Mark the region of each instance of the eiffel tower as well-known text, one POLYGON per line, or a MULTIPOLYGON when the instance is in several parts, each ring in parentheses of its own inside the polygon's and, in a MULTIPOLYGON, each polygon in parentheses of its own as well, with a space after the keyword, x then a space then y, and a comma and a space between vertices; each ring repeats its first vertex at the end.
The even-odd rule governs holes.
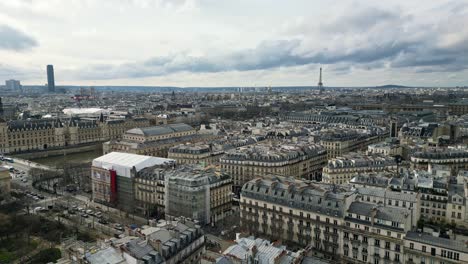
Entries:
POLYGON ((318 85, 319 93, 322 94, 324 90, 322 79, 322 68, 320 68, 319 80, 318 85))

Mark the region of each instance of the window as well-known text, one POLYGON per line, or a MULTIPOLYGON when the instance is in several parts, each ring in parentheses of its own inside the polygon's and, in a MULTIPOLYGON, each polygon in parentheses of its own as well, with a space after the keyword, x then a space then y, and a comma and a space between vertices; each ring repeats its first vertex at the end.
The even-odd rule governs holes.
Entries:
POLYGON ((385 251, 385 255, 384 258, 386 259, 390 259, 390 255, 389 251, 385 251))
POLYGON ((398 244, 395 245, 395 250, 396 252, 400 252, 400 245, 398 244))
POLYGON ((376 238, 375 242, 375 246, 379 247, 380 245, 380 240, 377 240, 376 238))
POLYGON ((422 252, 426 252, 426 246, 422 246, 422 252))
POLYGON ((414 249, 414 243, 410 243, 410 249, 414 249))

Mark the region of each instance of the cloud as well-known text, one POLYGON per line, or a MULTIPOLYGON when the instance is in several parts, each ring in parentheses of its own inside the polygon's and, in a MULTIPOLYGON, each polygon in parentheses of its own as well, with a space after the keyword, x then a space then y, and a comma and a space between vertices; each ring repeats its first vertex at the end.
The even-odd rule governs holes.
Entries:
POLYGON ((28 50, 37 46, 38 46, 37 40, 30 36, 26 35, 26 34, 11 27, 6 25, 0 25, 0 49, 9 50, 21 51, 28 50))
POLYGON ((466 24, 465 12, 468 6, 456 4, 458 8, 454 9, 448 4, 436 20, 431 22, 426 21, 417 16, 407 14, 396 8, 383 9, 375 7, 367 7, 349 8, 323 23, 317 26, 307 20, 296 20, 291 28, 283 29, 283 38, 264 40, 252 48, 217 54, 208 52, 202 56, 191 56, 187 52, 175 53, 171 55, 154 57, 146 60, 118 65, 99 65, 88 67, 77 73, 79 78, 92 79, 137 78, 168 75, 181 72, 200 73, 211 73, 235 71, 250 71, 318 64, 323 65, 338 65, 330 68, 338 73, 347 73, 354 69, 374 70, 385 67, 394 68, 410 68, 415 71, 460 71, 468 68, 468 56, 460 56, 468 52, 468 31, 461 32, 446 24, 451 23, 466 24), (444 16, 450 17, 450 20, 439 19, 444 16))
POLYGON ((39 71, 41 70, 33 70, 15 66, 7 64, 2 64, 4 63, 0 62, 0 80, 5 79, 11 79, 34 78, 38 78, 42 77, 46 73, 39 71))

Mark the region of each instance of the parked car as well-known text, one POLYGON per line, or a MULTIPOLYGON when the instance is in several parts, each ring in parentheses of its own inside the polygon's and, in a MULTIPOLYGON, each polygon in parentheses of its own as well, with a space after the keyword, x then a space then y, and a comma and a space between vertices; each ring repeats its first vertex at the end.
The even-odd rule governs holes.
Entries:
POLYGON ((120 224, 116 223, 115 225, 114 223, 114 227, 116 230, 123 231, 124 231, 124 228, 122 224, 120 224))
POLYGON ((88 214, 84 213, 80 215, 82 216, 80 217, 87 218, 89 217, 88 214))
POLYGON ((99 218, 98 221, 98 223, 104 224, 104 225, 108 224, 108 221, 107 220, 103 218, 99 218))

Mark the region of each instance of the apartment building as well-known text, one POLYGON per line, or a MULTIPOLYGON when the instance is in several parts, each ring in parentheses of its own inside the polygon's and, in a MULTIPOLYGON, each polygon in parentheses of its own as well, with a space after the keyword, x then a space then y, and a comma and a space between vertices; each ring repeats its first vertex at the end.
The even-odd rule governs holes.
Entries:
POLYGON ((326 164, 327 158, 326 149, 319 145, 302 142, 294 143, 290 141, 280 141, 276 142, 264 142, 251 146, 242 147, 228 152, 220 159, 221 169, 233 178, 235 191, 238 192, 243 184, 256 177, 276 175, 313 180, 311 179, 320 180, 322 173, 322 169, 326 164))
POLYGON ((365 151, 369 145, 377 143, 382 141, 388 136, 388 132, 381 131, 377 129, 364 133, 358 130, 342 129, 332 129, 330 130, 324 131, 320 137, 320 144, 324 146, 327 151, 328 159, 330 159, 341 156, 350 152, 365 151))
POLYGON ((216 147, 211 144, 200 143, 198 144, 183 144, 170 148, 168 152, 168 158, 176 160, 178 164, 198 164, 209 165, 218 163, 220 158, 224 155, 225 151, 220 147, 216 147))
POLYGON ((428 170, 430 171, 432 166, 439 165, 444 165, 449 167, 451 171, 451 175, 457 175, 458 171, 463 170, 468 170, 468 149, 433 149, 435 150, 430 150, 412 153, 410 160, 411 162, 411 167, 415 169, 428 170))
POLYGON ((405 263, 424 263, 445 264, 468 263, 468 247, 462 242, 445 238, 433 236, 429 234, 417 232, 408 232, 405 237, 404 245, 405 257, 405 263))
POLYGON ((339 184, 343 184, 347 183, 356 176, 363 173, 367 173, 387 171, 396 171, 397 167, 397 164, 394 158, 386 155, 378 154, 367 155, 355 153, 352 153, 338 157, 330 159, 327 165, 323 169, 323 181, 328 183, 339 184))
POLYGON ((181 216, 189 218, 202 224, 213 224, 232 214, 232 180, 227 174, 221 174, 210 168, 206 169, 199 166, 182 166, 175 170, 166 171, 165 176, 165 211, 166 219, 173 219, 181 216))
POLYGON ((241 226, 245 232, 258 236, 266 236, 270 239, 288 241, 305 247, 309 245, 326 258, 338 260, 343 253, 343 236, 342 227, 344 223, 344 214, 347 207, 354 201, 356 194, 346 190, 336 190, 332 185, 318 184, 308 184, 299 180, 278 177, 274 179, 263 179, 259 178, 248 182, 242 188, 240 201, 241 219, 241 226))
POLYGON ((244 185, 241 194, 241 226, 245 233, 295 244, 312 249, 315 255, 339 263, 467 263, 468 246, 453 239, 442 238, 437 235, 416 233, 415 230, 418 218, 414 217, 418 194, 408 193, 400 193, 390 190, 379 195, 379 188, 361 188, 356 190, 346 189, 338 189, 334 186, 322 183, 309 183, 297 180, 278 177, 274 179, 254 179, 244 185))

